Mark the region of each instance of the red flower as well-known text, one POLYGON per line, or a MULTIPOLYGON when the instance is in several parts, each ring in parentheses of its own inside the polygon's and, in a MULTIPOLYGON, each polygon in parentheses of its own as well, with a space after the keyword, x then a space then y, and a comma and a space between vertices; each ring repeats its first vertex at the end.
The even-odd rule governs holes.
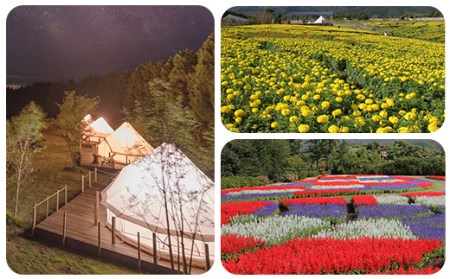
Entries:
POLYGON ((373 196, 369 195, 361 195, 359 196, 354 196, 353 195, 352 200, 354 204, 355 205, 376 205, 378 204, 376 199, 373 196))

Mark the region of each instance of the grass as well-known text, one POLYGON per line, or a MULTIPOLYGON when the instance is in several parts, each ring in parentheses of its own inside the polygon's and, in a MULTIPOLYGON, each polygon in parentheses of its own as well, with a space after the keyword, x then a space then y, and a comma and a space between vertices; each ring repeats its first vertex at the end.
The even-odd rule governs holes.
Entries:
MULTIPOLYGON (((42 144, 45 150, 34 156, 35 168, 32 179, 23 185, 20 192, 18 214, 16 218, 12 217, 14 211, 15 185, 7 180, 6 199, 7 223, 6 256, 8 264, 13 271, 20 274, 132 274, 137 272, 95 259, 82 256, 37 242, 24 236, 24 232, 31 227, 33 204, 41 201, 66 185, 68 186, 68 197, 69 201, 81 191, 81 174, 88 174, 88 170, 80 167, 70 171, 71 163, 66 144, 57 134, 51 127, 45 134, 45 139, 42 144)), ((39 217, 43 218, 45 214, 45 203, 38 209, 39 217)), ((53 209, 57 206, 55 197, 50 202, 53 209)), ((99 174, 99 181, 107 180, 107 176, 99 174)))

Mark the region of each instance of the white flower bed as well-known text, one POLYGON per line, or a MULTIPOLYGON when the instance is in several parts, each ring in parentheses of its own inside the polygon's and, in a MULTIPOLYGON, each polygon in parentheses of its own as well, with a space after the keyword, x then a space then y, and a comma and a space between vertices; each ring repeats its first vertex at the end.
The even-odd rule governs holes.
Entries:
POLYGON ((316 190, 320 190, 327 189, 325 190, 336 189, 353 189, 364 188, 365 186, 361 184, 353 184, 351 185, 321 185, 313 186, 309 189, 316 190))
POLYGON ((408 204, 409 198, 407 197, 396 195, 376 195, 374 196, 378 203, 379 204, 408 204))
POLYGON ((329 222, 316 218, 293 215, 287 216, 272 216, 264 218, 257 217, 253 220, 246 218, 244 223, 239 222, 239 217, 235 218, 231 223, 222 226, 222 234, 236 234, 244 236, 252 236, 266 240, 267 244, 279 244, 285 242, 286 240, 295 238, 295 236, 305 237, 316 233, 320 230, 326 228, 331 228, 329 222))
POLYGON ((356 183, 361 182, 359 180, 355 179, 335 178, 337 179, 319 179, 318 182, 321 183, 334 182, 332 183, 339 182, 354 182, 356 183))
POLYGON ((352 239, 363 237, 389 238, 390 237, 395 238, 412 239, 416 239, 409 227, 402 224, 399 220, 379 218, 377 219, 364 219, 346 223, 341 223, 334 228, 321 230, 315 237, 329 237, 341 239, 347 238, 352 239))
POLYGON ((415 203, 418 204, 428 206, 440 206, 445 205, 445 196, 420 196, 415 198, 415 203))

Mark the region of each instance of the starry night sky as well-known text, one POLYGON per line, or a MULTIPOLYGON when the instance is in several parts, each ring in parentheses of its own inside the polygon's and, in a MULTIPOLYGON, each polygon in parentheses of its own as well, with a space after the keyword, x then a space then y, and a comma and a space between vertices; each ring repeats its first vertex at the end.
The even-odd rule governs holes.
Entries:
POLYGON ((197 51, 209 34, 214 31, 214 20, 212 14, 205 8, 197 6, 37 6, 19 6, 11 11, 7 19, 7 83, 26 84, 36 81, 67 81, 72 78, 78 81, 91 74, 101 75, 111 71, 121 73, 126 70, 132 70, 137 66, 145 62, 163 60, 186 48, 197 51))

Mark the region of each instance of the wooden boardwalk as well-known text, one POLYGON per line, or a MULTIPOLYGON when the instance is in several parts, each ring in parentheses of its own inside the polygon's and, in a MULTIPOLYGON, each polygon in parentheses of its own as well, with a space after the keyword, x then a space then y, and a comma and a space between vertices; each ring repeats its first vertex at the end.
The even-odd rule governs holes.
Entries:
MULTIPOLYGON (((54 245, 60 245, 67 249, 95 256, 133 268, 137 269, 140 264, 141 271, 157 274, 171 274, 170 262, 159 259, 156 265, 153 262, 153 256, 141 250, 140 257, 141 260, 139 265, 138 253, 138 249, 117 239, 114 245, 112 244, 112 233, 106 226, 106 208, 101 205, 99 207, 98 221, 100 222, 100 230, 94 221, 95 217, 94 211, 96 196, 96 191, 101 191, 106 185, 96 185, 87 189, 57 211, 50 215, 36 226, 34 233, 35 236, 54 245), (64 212, 66 216, 66 238, 63 237, 63 226, 64 212), (98 238, 99 230, 100 232, 100 250, 98 238)), ((205 272, 204 269, 192 267, 192 274, 201 274, 205 272)))

